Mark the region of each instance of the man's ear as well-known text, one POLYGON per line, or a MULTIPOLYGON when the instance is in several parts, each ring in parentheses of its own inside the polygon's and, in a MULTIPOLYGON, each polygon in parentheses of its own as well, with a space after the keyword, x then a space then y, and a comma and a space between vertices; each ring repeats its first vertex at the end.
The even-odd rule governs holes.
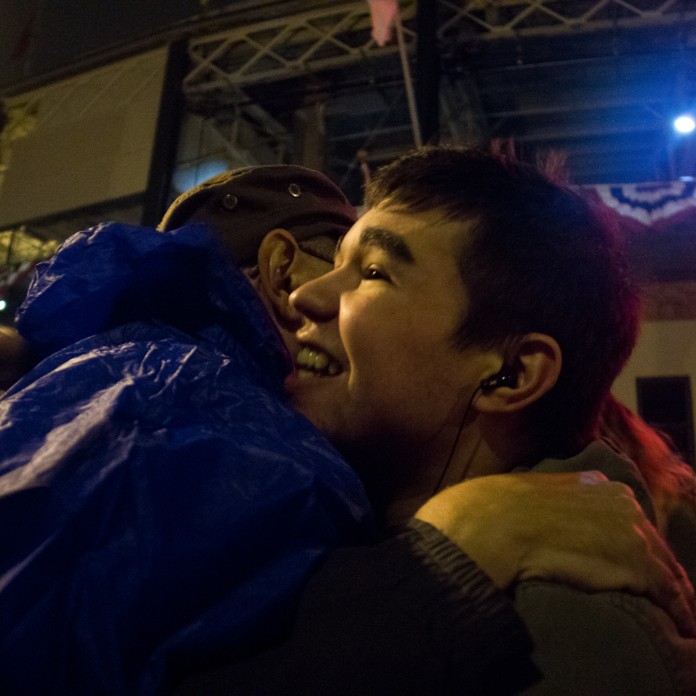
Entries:
POLYGON ((278 228, 272 230, 266 234, 260 245, 257 258, 259 274, 258 290, 263 299, 274 313, 279 322, 287 325, 294 324, 300 321, 300 314, 291 307, 288 301, 289 296, 293 289, 292 278, 302 253, 293 235, 285 229, 278 228))
POLYGON ((551 390, 558 380, 562 364, 562 355, 560 347, 555 339, 545 334, 537 333, 524 334, 515 344, 514 352, 507 356, 505 364, 511 368, 514 378, 505 380, 502 386, 490 389, 482 389, 480 394, 476 399, 476 410, 486 413, 509 413, 521 410, 535 402, 551 390))

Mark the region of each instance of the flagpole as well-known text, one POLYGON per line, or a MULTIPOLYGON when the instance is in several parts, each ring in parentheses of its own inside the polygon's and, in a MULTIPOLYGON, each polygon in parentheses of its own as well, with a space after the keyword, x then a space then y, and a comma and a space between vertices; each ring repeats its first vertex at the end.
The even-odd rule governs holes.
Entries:
POLYGON ((408 59, 398 3, 396 3, 395 25, 400 56, 412 127, 414 143, 416 147, 422 147, 422 140, 421 131, 416 102, 408 59))

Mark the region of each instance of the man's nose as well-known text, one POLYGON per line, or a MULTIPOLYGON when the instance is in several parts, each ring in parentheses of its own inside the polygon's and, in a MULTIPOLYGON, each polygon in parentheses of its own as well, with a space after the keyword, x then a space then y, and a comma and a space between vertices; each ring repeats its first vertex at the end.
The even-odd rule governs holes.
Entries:
POLYGON ((340 297, 339 280, 335 270, 325 275, 305 283, 292 292, 289 298, 290 305, 301 314, 312 321, 328 321, 334 317, 338 311, 340 297))

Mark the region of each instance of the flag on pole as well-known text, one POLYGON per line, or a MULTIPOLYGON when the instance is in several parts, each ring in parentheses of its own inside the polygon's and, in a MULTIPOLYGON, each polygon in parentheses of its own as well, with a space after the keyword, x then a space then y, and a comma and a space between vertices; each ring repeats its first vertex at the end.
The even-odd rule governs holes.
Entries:
POLYGON ((368 0, 371 15, 372 27, 372 36, 377 45, 382 46, 389 42, 391 38, 392 28, 396 20, 398 13, 398 0, 368 0))

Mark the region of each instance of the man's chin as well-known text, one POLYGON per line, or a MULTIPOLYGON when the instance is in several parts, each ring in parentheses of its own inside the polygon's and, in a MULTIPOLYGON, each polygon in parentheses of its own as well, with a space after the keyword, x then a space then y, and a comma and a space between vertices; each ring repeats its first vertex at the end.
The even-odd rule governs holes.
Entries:
POLYGON ((319 383, 323 378, 308 374, 303 370, 294 370, 291 374, 287 376, 284 382, 284 390, 290 404, 318 428, 323 431, 322 420, 319 416, 323 409, 319 404, 319 394, 316 392, 323 387, 319 383))

